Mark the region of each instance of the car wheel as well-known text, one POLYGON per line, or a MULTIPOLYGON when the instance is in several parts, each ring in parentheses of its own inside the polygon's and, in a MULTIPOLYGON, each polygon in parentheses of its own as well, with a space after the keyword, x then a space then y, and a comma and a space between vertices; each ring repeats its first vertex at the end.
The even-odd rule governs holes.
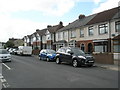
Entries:
POLYGON ((73 60, 73 64, 72 62, 73 67, 78 67, 78 61, 77 60, 73 60))
POLYGON ((41 60, 41 57, 39 55, 39 60, 41 60))
POLYGON ((92 63, 91 65, 87 65, 88 67, 92 67, 93 65, 92 63))
POLYGON ((56 63, 59 64, 61 63, 60 58, 56 58, 56 63))
POLYGON ((50 61, 48 57, 46 59, 48 63, 50 61))
POLYGON ((5 63, 5 61, 2 61, 2 63, 5 63))

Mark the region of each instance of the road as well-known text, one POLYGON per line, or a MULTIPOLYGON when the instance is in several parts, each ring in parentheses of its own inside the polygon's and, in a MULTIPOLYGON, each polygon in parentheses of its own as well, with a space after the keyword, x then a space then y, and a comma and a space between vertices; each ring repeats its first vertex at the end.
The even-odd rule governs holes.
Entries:
POLYGON ((13 54, 12 58, 12 62, 5 63, 2 68, 3 72, 2 72, 4 77, 9 85, 7 86, 10 88, 118 88, 118 72, 101 68, 96 66, 92 67, 83 67, 75 68, 70 65, 62 64, 59 65, 54 62, 52 62, 40 61, 37 57, 29 56, 14 56, 13 54), (7 67, 5 66, 6 64, 7 66, 7 67))

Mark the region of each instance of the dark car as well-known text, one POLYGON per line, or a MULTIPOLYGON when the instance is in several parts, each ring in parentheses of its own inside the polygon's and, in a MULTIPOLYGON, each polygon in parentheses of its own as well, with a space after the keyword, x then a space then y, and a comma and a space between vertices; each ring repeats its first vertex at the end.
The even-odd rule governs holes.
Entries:
POLYGON ((81 50, 79 48, 75 47, 64 47, 60 48, 57 52, 56 59, 56 63, 59 64, 62 62, 67 62, 73 65, 73 67, 78 67, 79 66, 86 65, 90 67, 93 66, 94 62, 94 57, 92 55, 86 54, 81 50))
POLYGON ((40 51, 39 56, 40 61, 41 60, 54 61, 55 61, 56 53, 54 50, 50 49, 44 49, 40 51))

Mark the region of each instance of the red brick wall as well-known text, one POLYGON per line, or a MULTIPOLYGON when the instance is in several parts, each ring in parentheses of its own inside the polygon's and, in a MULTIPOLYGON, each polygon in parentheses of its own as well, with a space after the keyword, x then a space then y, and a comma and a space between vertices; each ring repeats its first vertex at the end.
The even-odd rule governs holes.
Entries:
POLYGON ((33 49, 32 54, 37 55, 39 55, 40 50, 34 50, 33 49))
POLYGON ((52 42, 52 40, 48 40, 47 43, 47 44, 51 44, 52 42))
POLYGON ((84 41, 77 41, 77 47, 80 47, 81 44, 84 44, 85 46, 85 52, 88 52, 88 44, 91 43, 93 47, 93 52, 94 50, 94 42, 93 44, 92 40, 86 40, 84 41))
POLYGON ((33 46, 37 46, 36 45, 38 46, 41 45, 41 42, 33 42, 33 46))

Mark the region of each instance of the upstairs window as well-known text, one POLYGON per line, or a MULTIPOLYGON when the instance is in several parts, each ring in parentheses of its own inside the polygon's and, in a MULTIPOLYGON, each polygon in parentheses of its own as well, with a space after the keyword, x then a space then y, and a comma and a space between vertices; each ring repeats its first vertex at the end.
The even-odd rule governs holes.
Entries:
POLYGON ((100 25, 99 26, 99 34, 104 34, 108 33, 108 25, 106 24, 102 24, 100 25))
POLYGON ((80 30, 80 37, 84 37, 84 33, 83 30, 80 30))
POLYGON ((76 36, 76 30, 72 30, 71 33, 71 38, 75 38, 76 36))
POLYGON ((116 32, 120 32, 120 21, 116 21, 118 22, 115 22, 115 30, 116 32))
POLYGON ((88 32, 89 36, 92 36, 94 34, 93 31, 93 26, 92 26, 88 28, 88 32))

